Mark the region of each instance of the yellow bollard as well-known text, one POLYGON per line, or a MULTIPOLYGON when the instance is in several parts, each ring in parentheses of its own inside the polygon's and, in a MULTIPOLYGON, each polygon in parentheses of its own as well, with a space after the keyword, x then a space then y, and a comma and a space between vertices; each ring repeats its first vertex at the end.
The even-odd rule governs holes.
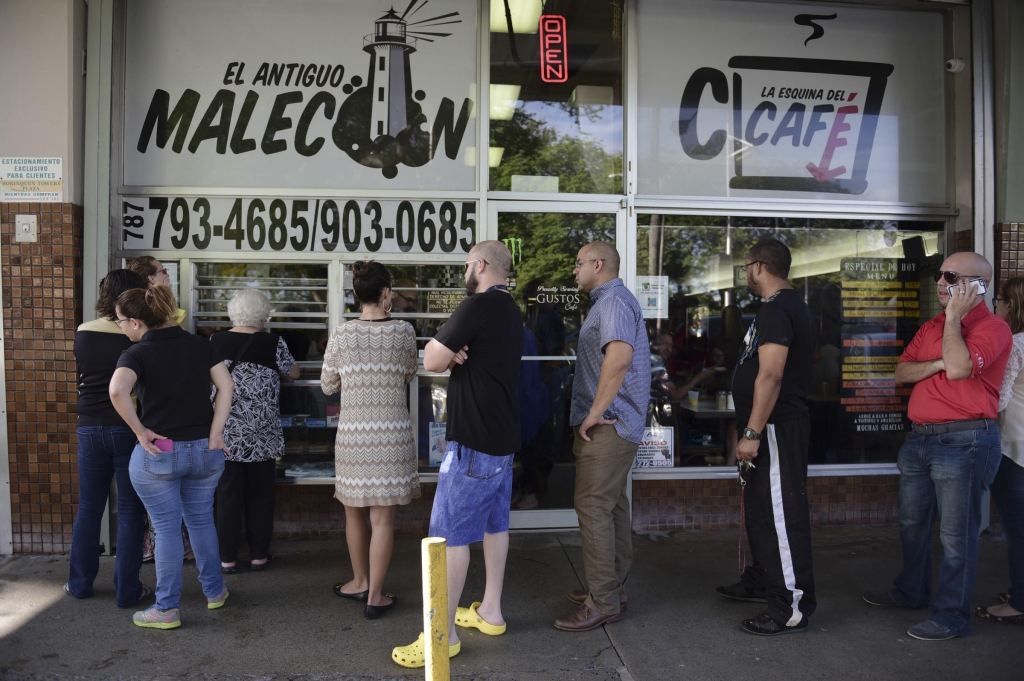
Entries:
POLYGON ((449 628, 446 544, 446 539, 429 537, 422 540, 422 557, 423 589, 425 666, 426 681, 450 681, 449 654, 449 628))

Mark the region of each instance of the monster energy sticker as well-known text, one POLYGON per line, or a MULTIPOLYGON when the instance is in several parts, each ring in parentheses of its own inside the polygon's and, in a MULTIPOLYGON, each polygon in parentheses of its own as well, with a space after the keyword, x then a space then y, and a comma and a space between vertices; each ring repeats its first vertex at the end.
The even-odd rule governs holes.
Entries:
POLYGON ((300 2, 284 5, 273 0, 227 0, 215 3, 193 0, 159 3, 128 0, 124 143, 124 184, 134 186, 322 187, 455 190, 474 188, 475 169, 466 160, 474 158, 476 81, 476 0, 398 0, 368 0, 339 3, 300 2))

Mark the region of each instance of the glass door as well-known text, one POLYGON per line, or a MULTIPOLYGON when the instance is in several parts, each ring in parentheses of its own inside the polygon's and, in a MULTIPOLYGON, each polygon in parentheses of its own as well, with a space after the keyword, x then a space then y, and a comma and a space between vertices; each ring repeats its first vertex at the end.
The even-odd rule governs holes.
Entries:
POLYGON ((508 285, 523 315, 524 355, 521 366, 519 395, 523 446, 516 456, 511 529, 572 528, 579 526, 574 508, 575 462, 572 450, 574 437, 569 421, 578 332, 592 305, 588 294, 577 289, 573 271, 579 249, 588 243, 599 240, 618 245, 622 261, 621 275, 625 278, 625 248, 620 237, 624 232, 624 211, 614 204, 490 201, 489 237, 503 241, 513 254, 513 268, 508 285))

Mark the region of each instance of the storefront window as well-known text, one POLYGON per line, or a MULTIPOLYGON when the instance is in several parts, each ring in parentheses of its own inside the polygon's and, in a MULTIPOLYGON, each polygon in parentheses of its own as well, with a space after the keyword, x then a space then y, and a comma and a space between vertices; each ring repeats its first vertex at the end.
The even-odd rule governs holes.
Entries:
POLYGON ((227 302, 242 288, 255 288, 269 297, 273 313, 264 328, 281 336, 302 369, 299 380, 282 380, 280 400, 281 420, 285 438, 285 455, 277 463, 279 479, 299 480, 334 476, 334 449, 339 395, 325 396, 319 386, 320 369, 329 336, 328 321, 328 268, 327 264, 253 263, 199 263, 195 264, 194 319, 197 333, 206 336, 233 327, 227 312, 227 302))
MULTIPOLYGON (((406 321, 414 327, 421 359, 423 348, 444 324, 465 296, 464 266, 444 264, 410 264, 386 263, 393 280, 392 317, 406 321)), ((410 384, 409 403, 417 438, 419 469, 424 472, 436 472, 446 448, 445 433, 447 418, 447 395, 448 375, 420 375, 410 384)), ((351 264, 344 266, 344 319, 351 319, 360 316, 360 307, 355 299, 352 289, 351 264)))
POLYGON ((905 416, 911 386, 895 386, 893 376, 896 360, 922 323, 940 311, 932 276, 942 262, 943 223, 918 222, 655 215, 638 215, 637 243, 637 296, 644 311, 652 347, 654 420, 675 428, 677 466, 724 465, 734 463, 735 420, 727 410, 716 410, 718 394, 731 390, 731 377, 746 333, 762 302, 750 293, 742 267, 750 247, 763 238, 778 238, 791 249, 793 260, 789 280, 811 308, 817 336, 812 361, 812 379, 807 401, 811 414, 811 464, 893 462, 910 424, 905 416), (680 387, 694 380, 699 393, 695 406, 680 387))
POLYGON ((622 0, 588 3, 553 0, 491 0, 490 37, 490 145, 488 156, 491 191, 622 194, 623 190, 622 168, 623 132, 622 103, 622 0))
MULTIPOLYGON (((386 263, 393 280, 393 298, 392 317, 402 319, 412 324, 415 330, 419 349, 423 349, 427 341, 434 336, 465 296, 464 266, 440 264, 404 264, 386 263)), ((359 317, 360 308, 351 289, 351 265, 345 265, 344 318, 349 319, 359 317)))
POLYGON ((944 71, 943 18, 939 13, 850 7, 810 15, 805 4, 704 0, 691 0, 682 5, 674 0, 645 0, 638 4, 638 72, 637 131, 638 195, 653 195, 940 203, 946 202, 947 84, 952 82, 944 71))

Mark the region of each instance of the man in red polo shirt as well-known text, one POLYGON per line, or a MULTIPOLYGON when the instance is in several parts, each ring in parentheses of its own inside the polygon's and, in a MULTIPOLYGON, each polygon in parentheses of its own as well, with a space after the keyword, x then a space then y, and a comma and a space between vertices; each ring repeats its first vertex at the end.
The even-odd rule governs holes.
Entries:
POLYGON ((996 421, 999 391, 1012 342, 1009 326, 986 307, 978 286, 991 284, 992 269, 986 259, 975 253, 956 253, 945 260, 936 276, 938 299, 945 312, 924 324, 901 356, 895 371, 896 383, 915 383, 908 408, 913 432, 901 448, 898 459, 900 473, 899 518, 904 565, 889 591, 864 593, 864 601, 874 605, 933 609, 933 617, 908 629, 908 635, 921 640, 944 640, 969 633, 971 596, 976 574, 982 496, 994 478, 1001 459, 999 430, 996 421), (931 531, 937 514, 940 518, 943 549, 935 594, 931 594, 931 531))

